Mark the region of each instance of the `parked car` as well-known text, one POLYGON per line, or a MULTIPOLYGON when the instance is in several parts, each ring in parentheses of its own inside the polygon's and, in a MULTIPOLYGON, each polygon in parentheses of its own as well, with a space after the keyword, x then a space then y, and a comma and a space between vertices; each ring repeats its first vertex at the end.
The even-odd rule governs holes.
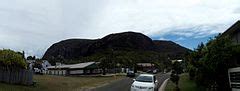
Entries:
POLYGON ((127 77, 135 77, 135 75, 134 71, 128 71, 127 73, 127 77))
POLYGON ((135 80, 134 78, 134 82, 133 82, 131 87, 131 91, 158 91, 158 82, 155 75, 149 74, 140 74, 135 80))
POLYGON ((157 74, 158 73, 158 69, 154 69, 153 72, 153 74, 157 74))
POLYGON ((153 73, 153 70, 148 70, 145 72, 149 73, 153 73))

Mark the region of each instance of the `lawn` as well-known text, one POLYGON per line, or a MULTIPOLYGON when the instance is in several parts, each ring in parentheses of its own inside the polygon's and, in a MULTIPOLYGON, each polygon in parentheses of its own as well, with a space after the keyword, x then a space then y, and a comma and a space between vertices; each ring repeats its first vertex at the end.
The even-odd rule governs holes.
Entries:
MULTIPOLYGON (((207 91, 202 87, 198 87, 194 81, 190 80, 189 81, 189 76, 186 72, 185 74, 180 75, 179 85, 180 91, 207 91)), ((169 80, 165 89, 165 91, 174 91, 175 85, 171 80, 169 80)))
POLYGON ((100 86, 104 84, 106 84, 116 80, 119 80, 123 78, 123 76, 99 77, 67 77, 59 76, 41 75, 35 75, 34 77, 34 81, 37 81, 36 86, 27 86, 13 85, 2 83, 0 83, 0 91, 80 91, 95 87, 100 86))

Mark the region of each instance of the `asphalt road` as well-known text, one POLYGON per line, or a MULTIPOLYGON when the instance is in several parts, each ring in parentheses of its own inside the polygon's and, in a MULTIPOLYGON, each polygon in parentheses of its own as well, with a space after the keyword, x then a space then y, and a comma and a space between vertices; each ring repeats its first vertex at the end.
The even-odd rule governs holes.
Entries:
MULTIPOLYGON (((124 78, 124 79, 117 81, 111 83, 107 85, 93 89, 92 91, 130 91, 131 84, 133 83, 133 78, 124 78)), ((160 73, 156 75, 158 80, 159 86, 160 87, 161 85, 165 80, 166 79, 170 77, 170 75, 168 74, 164 74, 160 73)))

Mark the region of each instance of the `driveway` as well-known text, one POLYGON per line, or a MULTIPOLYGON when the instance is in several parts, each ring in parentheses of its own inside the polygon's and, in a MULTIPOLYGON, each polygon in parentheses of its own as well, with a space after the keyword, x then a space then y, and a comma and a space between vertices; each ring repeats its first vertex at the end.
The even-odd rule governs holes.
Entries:
MULTIPOLYGON (((130 91, 131 84, 133 83, 133 78, 124 78, 124 79, 117 81, 111 83, 101 87, 98 87, 92 90, 93 91, 130 91)), ((159 83, 159 88, 164 81, 165 80, 171 76, 168 74, 164 74, 160 73, 156 75, 159 83)))

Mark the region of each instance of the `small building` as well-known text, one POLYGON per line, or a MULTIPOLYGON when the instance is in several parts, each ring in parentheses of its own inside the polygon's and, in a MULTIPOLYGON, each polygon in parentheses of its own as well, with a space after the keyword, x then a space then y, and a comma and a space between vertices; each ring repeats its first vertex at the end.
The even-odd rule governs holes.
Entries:
POLYGON ((155 65, 156 64, 150 63, 137 63, 137 70, 144 71, 145 72, 149 70, 154 70, 156 68, 155 65))
POLYGON ((48 66, 52 66, 51 65, 47 60, 26 60, 26 61, 28 64, 28 69, 35 71, 34 72, 34 73, 38 73, 45 74, 48 66), (39 66, 36 66, 37 65, 39 66))
POLYGON ((46 74, 53 75, 65 75, 63 76, 70 75, 86 75, 95 74, 99 74, 101 73, 101 69, 98 68, 98 63, 96 62, 87 62, 85 63, 74 64, 68 65, 59 65, 47 67, 48 69, 46 74))

